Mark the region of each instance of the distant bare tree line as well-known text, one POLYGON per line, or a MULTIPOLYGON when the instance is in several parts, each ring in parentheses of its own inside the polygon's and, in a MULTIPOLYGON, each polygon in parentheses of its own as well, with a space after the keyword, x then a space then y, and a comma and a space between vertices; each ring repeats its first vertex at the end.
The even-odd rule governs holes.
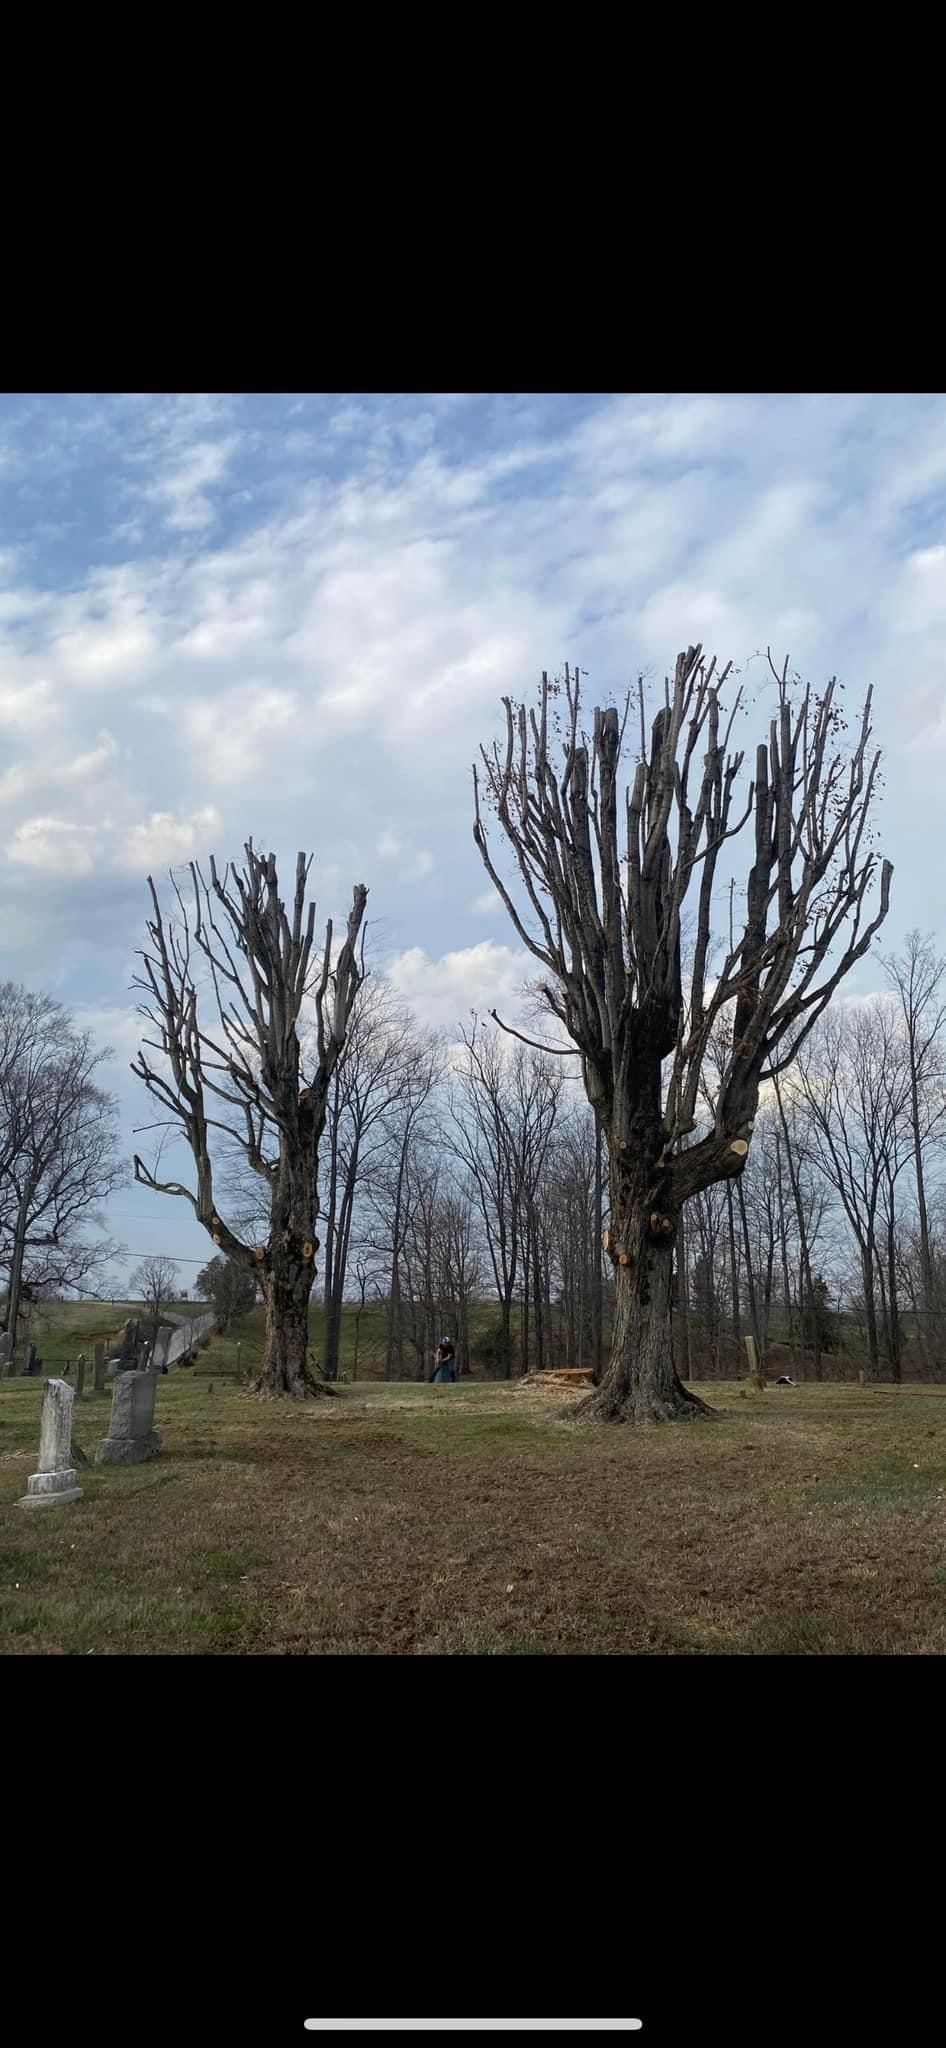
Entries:
MULTIPOLYGON (((503 1376, 555 1364, 599 1369, 614 1307, 614 1271, 600 1248, 609 1217, 599 1138, 571 1061, 545 1054, 475 1017, 449 1043, 419 1026, 383 978, 368 978, 356 1002, 348 1045, 337 1070, 326 1129, 325 1336, 321 1367, 327 1378, 338 1377, 341 1303, 366 1299, 385 1304, 384 1357, 369 1364, 389 1377, 420 1377, 441 1334, 454 1337, 461 1369, 503 1376)), ((946 1374, 946 1189, 942 1169, 946 1116, 946 964, 916 931, 898 956, 884 959, 888 990, 831 1004, 792 1065, 764 1086, 743 1176, 698 1190, 687 1207, 677 1247, 674 1316, 677 1368, 688 1379, 743 1373, 746 1336, 754 1336, 760 1358, 818 1378, 862 1368, 870 1378, 946 1374)), ((711 1044, 703 1084, 704 1124, 698 1118, 692 1142, 701 1141, 715 1085, 711 1044)))
MULTIPOLYGON (((382 975, 370 974, 356 994, 346 1042, 329 1090, 320 1179, 324 1320, 319 1366, 326 1381, 339 1377, 342 1305, 383 1304, 383 1348, 360 1346, 360 1370, 395 1378, 423 1377, 440 1336, 453 1336, 461 1373, 509 1375, 559 1364, 600 1372, 614 1307, 614 1268, 601 1251, 609 1216, 602 1144, 571 1059, 551 1056, 474 1016, 450 1039, 422 1027, 382 975)), ((946 1375, 946 965, 929 939, 912 932, 899 955, 884 957, 885 992, 831 1004, 792 1065, 764 1088, 743 1176, 698 1190, 686 1208, 677 1247, 673 1319, 678 1370, 689 1380, 742 1373, 748 1334, 763 1361, 825 1379, 862 1368, 871 1379, 946 1375)), ((0 992, 0 1252, 6 1285, 5 1323, 24 1299, 99 1284, 117 1247, 93 1222, 126 1173, 119 1160, 114 1105, 96 1081, 103 1058, 54 1001, 8 984, 0 992)), ((252 1237, 268 1191, 224 1156, 221 1182, 235 1227, 252 1237)), ((707 1120, 716 1082, 712 1041, 706 1055, 702 1100, 707 1120)))

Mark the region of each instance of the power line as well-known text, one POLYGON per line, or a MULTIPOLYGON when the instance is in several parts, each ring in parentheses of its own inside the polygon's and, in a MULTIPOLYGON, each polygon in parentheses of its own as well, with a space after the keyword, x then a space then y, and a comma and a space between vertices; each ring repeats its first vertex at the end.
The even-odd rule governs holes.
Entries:
POLYGON ((146 1257, 167 1258, 172 1264, 189 1263, 202 1264, 206 1262, 205 1258, 195 1258, 190 1256, 173 1254, 166 1251, 158 1252, 143 1252, 136 1249, 132 1249, 115 1255, 118 1261, 129 1258, 138 1257, 146 1257))

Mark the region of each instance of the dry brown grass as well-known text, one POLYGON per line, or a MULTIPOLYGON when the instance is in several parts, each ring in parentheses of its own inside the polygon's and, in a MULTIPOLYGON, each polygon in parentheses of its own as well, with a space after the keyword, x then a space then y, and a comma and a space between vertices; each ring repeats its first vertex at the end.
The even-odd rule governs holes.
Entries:
MULTIPOLYGON (((654 1430, 576 1428, 560 1417, 568 1395, 497 1385, 354 1387, 332 1401, 285 1408, 173 1373, 158 1386, 162 1455, 140 1468, 92 1467, 79 1475, 86 1497, 76 1506, 29 1517, 14 1505, 35 1462, 41 1386, 11 1381, 0 1390, 0 1651, 26 1653, 727 1653, 942 1653, 946 1647, 946 1389, 882 1391, 822 1385, 746 1397, 734 1384, 712 1389, 721 1419, 654 1430)), ((89 1399, 76 1410, 76 1437, 90 1455, 104 1428, 105 1401, 89 1399)))

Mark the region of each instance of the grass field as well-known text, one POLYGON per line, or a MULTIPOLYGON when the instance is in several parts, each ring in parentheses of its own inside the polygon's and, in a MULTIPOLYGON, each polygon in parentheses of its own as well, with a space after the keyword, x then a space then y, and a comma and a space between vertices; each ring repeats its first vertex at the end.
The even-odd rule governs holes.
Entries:
MULTIPOLYGON (((561 1396, 498 1384, 347 1386, 335 1397, 296 1406, 255 1402, 233 1384, 176 1370, 157 1384, 162 1453, 141 1467, 81 1467, 82 1502, 33 1516, 15 1506, 36 1459, 42 1384, 11 1380, 0 1385, 0 1653, 363 1653, 926 1654, 946 1652, 946 1388, 871 1390, 825 1385, 746 1396, 733 1384, 711 1389, 720 1420, 654 1430, 576 1428, 561 1419, 561 1396)), ((106 1424, 107 1398, 90 1396, 75 1409, 75 1436, 90 1458, 106 1424)))

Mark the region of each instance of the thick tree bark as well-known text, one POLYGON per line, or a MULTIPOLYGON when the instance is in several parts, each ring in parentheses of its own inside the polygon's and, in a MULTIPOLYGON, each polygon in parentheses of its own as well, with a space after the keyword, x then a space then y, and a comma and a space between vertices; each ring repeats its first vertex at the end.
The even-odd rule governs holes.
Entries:
POLYGON ((316 1274, 315 1256, 304 1256, 303 1246, 314 1244, 318 1205, 316 1171, 317 1145, 321 1133, 311 1107, 304 1106, 298 1110, 299 1128, 296 1145, 284 1151, 272 1196, 270 1242, 259 1272, 266 1308, 264 1356, 259 1372, 249 1390, 260 1395, 305 1398, 333 1391, 311 1374, 307 1363, 309 1302, 316 1274))
POLYGON ((250 1392, 276 1396, 288 1395, 303 1398, 329 1392, 329 1388, 312 1377, 307 1364, 308 1327, 308 1307, 312 1284, 312 1262, 287 1256, 267 1272, 263 1282, 266 1311, 264 1360, 260 1373, 251 1385, 250 1392))
POLYGON ((603 1210, 602 1134, 596 1118, 595 1123, 595 1156, 593 1230, 589 1279, 590 1289, 591 1351, 593 1383, 600 1386, 603 1375, 603 1299, 601 1246, 603 1210))
MULTIPOLYGON (((613 1243, 617 1250, 615 1309, 609 1362, 600 1387, 565 1414, 578 1421, 652 1423, 712 1415, 712 1409, 685 1389, 675 1371, 672 1318, 672 1290, 675 1229, 656 1239, 651 1229, 652 1204, 648 1196, 648 1180, 623 1162, 627 1154, 639 1160, 640 1151, 616 1140, 612 1145, 611 1190, 611 1226, 613 1243)), ((647 1149, 656 1155, 656 1145, 647 1149)))

